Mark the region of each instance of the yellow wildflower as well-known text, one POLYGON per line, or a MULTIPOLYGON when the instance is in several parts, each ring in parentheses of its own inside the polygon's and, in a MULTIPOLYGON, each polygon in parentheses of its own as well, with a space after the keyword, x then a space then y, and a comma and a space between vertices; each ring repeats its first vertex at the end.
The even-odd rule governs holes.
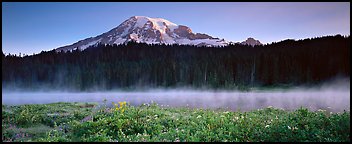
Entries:
POLYGON ((115 111, 120 111, 122 114, 124 112, 126 108, 127 102, 123 101, 125 102, 118 102, 118 104, 113 103, 114 107, 115 107, 115 111))

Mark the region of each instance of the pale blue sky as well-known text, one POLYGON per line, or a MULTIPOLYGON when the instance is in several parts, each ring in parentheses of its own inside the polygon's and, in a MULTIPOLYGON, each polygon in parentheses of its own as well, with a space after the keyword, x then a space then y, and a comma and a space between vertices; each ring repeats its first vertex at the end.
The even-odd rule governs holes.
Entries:
POLYGON ((27 54, 40 53, 42 50, 47 51, 61 46, 68 45, 83 39, 96 36, 108 31, 114 28, 130 17, 134 15, 163 18, 180 25, 185 25, 191 28, 193 32, 205 33, 215 37, 223 38, 230 41, 236 42, 243 41, 249 37, 252 37, 259 40, 263 43, 268 43, 280 41, 286 39, 300 39, 340 34, 343 35, 350 35, 350 2, 293 2, 266 2, 262 3, 258 2, 223 2, 219 3, 209 2, 138 2, 104 2, 100 3, 96 2, 34 2, 26 3, 2 2, 2 49, 5 54, 11 53, 14 54, 23 53, 27 54))

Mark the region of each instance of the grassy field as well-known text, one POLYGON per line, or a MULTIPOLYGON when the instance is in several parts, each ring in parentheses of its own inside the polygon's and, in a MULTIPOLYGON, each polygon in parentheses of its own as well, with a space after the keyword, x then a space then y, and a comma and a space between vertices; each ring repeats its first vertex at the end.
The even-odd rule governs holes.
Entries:
POLYGON ((144 141, 171 141, 175 142, 192 141, 197 141, 211 142, 215 141, 242 142, 261 142, 266 141, 277 142, 299 141, 306 142, 350 142, 350 112, 336 113, 330 113, 322 110, 316 112, 312 112, 304 108, 293 111, 286 111, 281 109, 271 108, 260 109, 248 112, 233 112, 220 109, 216 110, 202 109, 180 108, 161 107, 156 104, 146 104, 139 106, 130 106, 123 102, 119 102, 112 108, 108 108, 103 105, 100 106, 96 103, 60 103, 33 105, 10 106, 2 105, 2 141, 82 141, 86 142, 101 141, 115 142, 144 141))

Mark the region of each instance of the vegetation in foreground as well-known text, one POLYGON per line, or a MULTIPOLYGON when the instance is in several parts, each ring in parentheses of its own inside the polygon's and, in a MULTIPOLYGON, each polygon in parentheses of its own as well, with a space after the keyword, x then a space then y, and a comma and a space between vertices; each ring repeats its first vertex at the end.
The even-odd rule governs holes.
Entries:
POLYGON ((131 106, 123 102, 119 102, 112 108, 108 108, 103 105, 84 103, 57 103, 41 105, 32 105, 10 106, 2 105, 2 141, 83 141, 87 142, 98 141, 117 141, 121 142, 126 141, 232 141, 247 142, 278 141, 282 142, 291 141, 306 141, 313 142, 317 141, 336 142, 350 142, 350 112, 336 113, 330 113, 322 110, 314 112, 308 111, 308 109, 302 108, 292 111, 286 111, 281 109, 271 108, 260 109, 248 112, 234 112, 218 109, 219 110, 183 108, 173 108, 162 106, 155 104, 145 104, 137 107, 131 106))

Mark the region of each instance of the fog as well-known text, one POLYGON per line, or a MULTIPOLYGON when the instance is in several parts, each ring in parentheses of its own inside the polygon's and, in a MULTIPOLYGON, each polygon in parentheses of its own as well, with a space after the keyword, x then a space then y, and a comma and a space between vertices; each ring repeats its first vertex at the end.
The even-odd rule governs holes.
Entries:
POLYGON ((2 104, 11 105, 34 104, 44 104, 58 102, 97 102, 103 105, 103 100, 106 99, 107 106, 111 107, 113 102, 125 101, 134 106, 138 106, 145 103, 156 102, 159 106, 166 107, 179 107, 200 108, 207 109, 205 108, 215 109, 220 108, 233 111, 247 111, 265 108, 270 106, 287 110, 294 110, 301 107, 305 107, 313 111, 320 109, 322 109, 333 112, 337 112, 350 111, 350 96, 349 79, 347 83, 339 81, 332 85, 323 84, 318 88, 298 88, 269 90, 252 90, 247 92, 233 91, 215 91, 209 90, 205 91, 185 89, 181 89, 165 90, 159 89, 128 92, 119 91, 103 92, 28 92, 2 91, 2 104))

